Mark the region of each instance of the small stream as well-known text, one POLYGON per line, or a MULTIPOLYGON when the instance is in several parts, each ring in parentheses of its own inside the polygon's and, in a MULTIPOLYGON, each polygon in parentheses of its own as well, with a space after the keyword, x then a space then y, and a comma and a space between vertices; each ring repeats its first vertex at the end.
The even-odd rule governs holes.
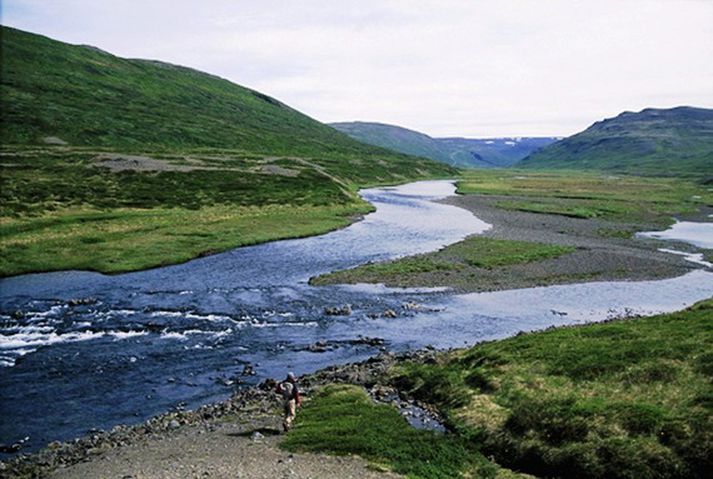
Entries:
POLYGON ((0 443, 10 444, 29 435, 25 452, 37 449, 54 440, 66 440, 83 434, 92 428, 108 428, 121 423, 137 423, 166 410, 191 407, 226 398, 236 388, 283 375, 287 369, 302 375, 330 365, 358 361, 386 349, 397 352, 431 345, 438 348, 456 347, 552 326, 601 320, 613 316, 678 310, 713 294, 713 274, 699 269, 678 278, 659 281, 594 283, 464 295, 454 295, 441 289, 395 289, 369 285, 312 287, 306 283, 314 275, 376 261, 435 250, 491 227, 465 210, 434 201, 455 194, 452 181, 432 181, 361 191, 363 197, 375 205, 378 210, 350 227, 321 236, 245 247, 179 265, 114 276, 74 271, 19 276, 0 280, 0 443), (326 315, 325 308, 339 308, 351 304, 350 315, 326 315))

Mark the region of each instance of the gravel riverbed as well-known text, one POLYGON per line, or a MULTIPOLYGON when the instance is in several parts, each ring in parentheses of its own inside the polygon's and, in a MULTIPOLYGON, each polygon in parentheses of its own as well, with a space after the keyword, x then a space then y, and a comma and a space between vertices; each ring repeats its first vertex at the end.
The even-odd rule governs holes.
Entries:
MULTIPOLYGON (((488 291, 581 282, 616 280, 645 280, 667 278, 682 275, 697 267, 678 256, 657 251, 665 244, 659 241, 637 239, 633 237, 608 237, 605 232, 618 231, 638 231, 642 226, 609 221, 595 218, 583 219, 557 215, 505 210, 494 205, 497 201, 518 198, 480 195, 458 195, 442 201, 466 209, 493 226, 483 236, 500 239, 529 241, 577 247, 576 251, 556 258, 528 263, 515 264, 490 270, 480 268, 477 275, 464 277, 455 274, 449 279, 437 278, 422 286, 430 286, 445 283, 461 291, 488 291)), ((657 229, 657 225, 650 225, 650 229, 657 229)))

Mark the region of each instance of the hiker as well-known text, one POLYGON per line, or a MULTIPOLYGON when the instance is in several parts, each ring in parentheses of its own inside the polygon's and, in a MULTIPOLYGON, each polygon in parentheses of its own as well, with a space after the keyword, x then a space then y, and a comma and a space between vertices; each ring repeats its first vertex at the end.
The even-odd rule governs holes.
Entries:
POLYGON ((288 432, 296 415, 296 407, 301 405, 301 397, 298 389, 296 377, 293 372, 289 372, 285 380, 277 384, 275 392, 280 393, 283 399, 284 413, 283 428, 285 432, 288 432))

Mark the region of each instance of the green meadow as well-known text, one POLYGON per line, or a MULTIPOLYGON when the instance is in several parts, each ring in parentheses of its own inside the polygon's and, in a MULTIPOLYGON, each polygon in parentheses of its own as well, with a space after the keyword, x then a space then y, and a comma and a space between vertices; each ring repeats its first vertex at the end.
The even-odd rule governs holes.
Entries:
POLYGON ((437 405, 460 436, 471 438, 484 454, 493 456, 500 464, 540 476, 553 477, 627 478, 644 477, 705 477, 713 464, 713 354, 713 302, 709 300, 683 312, 576 327, 561 328, 479 345, 470 349, 444 354, 436 364, 405 364, 394 372, 393 382, 417 398, 437 405))
POLYGON ((398 472, 410 478, 431 479, 450 479, 455 477, 506 478, 519 476, 498 466, 484 457, 470 442, 459 436, 439 434, 431 431, 417 430, 410 426, 394 407, 384 404, 375 404, 362 388, 350 385, 331 385, 318 390, 300 413, 298 423, 281 444, 284 449, 297 452, 326 452, 338 455, 356 454, 369 460, 373 469, 398 472))
POLYGON ((480 194, 506 197, 497 201, 497 206, 506 209, 561 215, 580 218, 600 218, 624 223, 669 225, 673 222, 672 216, 696 212, 701 205, 713 205, 713 193, 710 188, 694 179, 674 178, 657 178, 609 174, 574 170, 545 171, 508 169, 504 170, 466 171, 458 185, 458 192, 464 194, 480 194))

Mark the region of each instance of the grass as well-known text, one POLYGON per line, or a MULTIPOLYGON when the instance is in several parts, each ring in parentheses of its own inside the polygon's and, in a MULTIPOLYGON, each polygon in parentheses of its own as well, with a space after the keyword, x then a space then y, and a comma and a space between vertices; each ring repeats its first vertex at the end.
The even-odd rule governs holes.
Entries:
POLYGON ((443 250, 443 255, 453 256, 472 266, 489 269, 507 265, 525 263, 557 257, 575 250, 575 248, 571 247, 523 241, 497 239, 478 237, 472 237, 448 247, 443 250))
POLYGON ((196 257, 219 252, 239 246, 254 244, 276 239, 293 238, 323 233, 350 224, 352 215, 368 211, 368 205, 354 203, 345 205, 244 207, 228 205, 205 207, 198 209, 172 208, 139 209, 121 208, 108 211, 86 210, 61 211, 35 218, 5 219, 0 224, 0 274, 6 276, 39 271, 78 269, 116 273, 184 262, 196 257))
POLYGON ((560 201, 554 201, 539 200, 535 201, 498 201, 495 206, 510 210, 514 210, 548 214, 553 214, 577 218, 587 219, 614 215, 618 213, 627 213, 626 206, 609 202, 580 200, 576 201, 570 200, 564 203, 560 201))
POLYGON ((332 385, 319 390, 298 416, 296 426, 280 445, 290 451, 325 452, 340 455, 356 454, 370 460, 377 467, 383 467, 415 479, 449 479, 467 474, 471 477, 496 477, 499 468, 487 460, 464 441, 456 437, 412 428, 393 406, 373 403, 363 388, 347 385, 332 385))
POLYGON ((181 155, 153 155, 174 165, 185 166, 202 160, 202 170, 141 172, 135 171, 112 172, 95 164, 96 153, 74 148, 58 150, 31 148, 4 152, 0 184, 0 254, 0 275, 7 276, 30 272, 69 269, 85 269, 109 273, 128 271, 186 261, 194 257, 248 244, 321 233, 346 225, 357 215, 371 211, 372 207, 354 195, 352 184, 332 177, 317 166, 306 161, 238 157, 227 154, 192 155, 189 162, 181 155), (266 166, 288 168, 297 174, 291 176, 263 173, 262 168, 266 166))
POLYGON ((657 224, 663 226, 672 223, 672 216, 694 212, 702 205, 713 205, 713 194, 707 187, 692 180, 676 178, 648 178, 628 176, 615 176, 579 171, 498 170, 492 171, 465 172, 458 186, 458 192, 464 194, 481 194, 513 197, 498 201, 497 206, 508 209, 560 215, 581 218, 600 218, 613 221, 640 224, 657 224))
MULTIPOLYGON (((393 260, 388 262, 368 264, 351 269, 329 273, 312 279, 311 284, 361 283, 383 283, 394 286, 425 282, 425 275, 442 277, 443 285, 453 284, 454 276, 468 277, 479 269, 495 269, 511 265, 543 260, 557 257, 576 250, 572 247, 523 241, 505 240, 474 236, 444 248, 440 251, 393 260)), ((435 283, 432 278, 427 283, 435 283)))
POLYGON ((493 455, 500 464, 540 476, 553 477, 612 478, 656 477, 661 478, 705 477, 712 467, 713 449, 713 299, 681 312, 577 327, 561 328, 479 345, 469 349, 445 354, 433 364, 405 363, 393 372, 393 383, 417 398, 437 405, 461 436, 479 444, 484 455, 493 455))

